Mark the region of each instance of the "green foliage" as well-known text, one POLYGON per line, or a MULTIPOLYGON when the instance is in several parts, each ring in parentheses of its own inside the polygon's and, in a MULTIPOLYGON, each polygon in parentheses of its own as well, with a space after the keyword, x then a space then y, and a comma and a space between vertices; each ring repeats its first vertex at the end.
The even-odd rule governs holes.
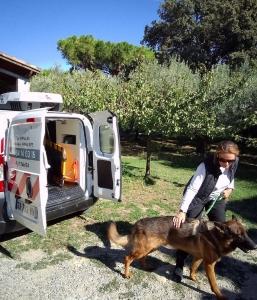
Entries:
POLYGON ((116 75, 124 71, 128 72, 134 68, 143 61, 154 60, 154 52, 144 47, 139 47, 131 45, 126 42, 114 43, 94 39, 92 35, 82 36, 72 36, 58 41, 58 49, 62 54, 62 55, 72 67, 73 70, 77 70, 81 69, 94 71, 98 69, 103 70, 107 70, 111 75, 116 75))
MULTIPOLYGON (((257 146, 257 135, 252 134, 252 129, 257 126, 257 69, 246 65, 232 73, 227 70, 226 85, 223 89, 223 95, 220 93, 223 98, 222 104, 218 107, 217 102, 216 103, 217 115, 219 123, 223 123, 229 133, 233 135, 235 139, 249 146, 257 146)), ((216 80, 222 82, 221 77, 216 80)), ((216 75, 220 77, 220 74, 216 75)))
POLYGON ((200 0, 166 0, 160 5, 159 14, 160 20, 152 22, 150 26, 146 26, 144 36, 143 42, 158 52, 159 58, 163 61, 175 54, 180 56, 183 60, 187 61, 192 68, 199 68, 204 70, 210 70, 212 66, 221 63, 227 63, 234 67, 241 65, 247 61, 256 62, 256 58, 257 50, 256 46, 257 34, 257 2, 249 0, 245 1, 231 0, 208 0, 204 1, 200 0))
POLYGON ((139 132, 149 137, 158 135, 166 138, 171 137, 183 137, 194 140, 209 141, 230 137, 256 147, 256 136, 251 129, 257 127, 257 69, 246 64, 237 70, 231 71, 227 65, 219 65, 203 75, 193 71, 184 63, 172 58, 167 65, 161 65, 154 62, 143 62, 132 72, 126 80, 120 76, 106 76, 101 72, 82 71, 62 72, 57 68, 45 71, 34 77, 31 84, 31 90, 61 93, 64 99, 64 109, 84 114, 95 111, 109 109, 118 115, 120 123, 122 129, 131 132, 139 132))
POLYGON ((32 90, 58 93, 62 95, 64 100, 64 108, 67 110, 84 114, 96 111, 108 109, 112 111, 119 112, 119 96, 120 90, 119 83, 119 79, 114 77, 110 78, 106 77, 102 72, 79 71, 71 73, 53 70, 48 76, 40 75, 32 79, 32 90))
POLYGON ((199 80, 199 76, 193 73, 185 64, 173 59, 168 66, 161 66, 155 62, 141 65, 131 75, 125 90, 125 99, 128 108, 126 111, 128 124, 133 124, 133 128, 147 135, 163 134, 167 136, 181 131, 181 113, 180 108, 191 96, 195 94, 198 88, 199 80))

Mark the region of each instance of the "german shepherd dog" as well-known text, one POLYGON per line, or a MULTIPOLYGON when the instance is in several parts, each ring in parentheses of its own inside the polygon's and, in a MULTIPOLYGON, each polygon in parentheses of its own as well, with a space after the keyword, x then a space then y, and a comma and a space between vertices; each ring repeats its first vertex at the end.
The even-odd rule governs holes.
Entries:
POLYGON ((131 234, 127 235, 120 235, 117 230, 116 224, 112 222, 108 229, 108 239, 118 245, 129 249, 130 253, 126 256, 124 262, 125 268, 124 277, 128 279, 131 275, 129 269, 131 263, 135 260, 140 260, 143 267, 146 267, 145 257, 152 252, 161 246, 169 245, 173 248, 182 250, 192 255, 193 259, 190 271, 190 278, 196 282, 196 274, 199 267, 203 261, 205 269, 212 290, 216 295, 217 299, 226 299, 220 291, 217 285, 214 267, 217 261, 223 256, 233 251, 238 247, 245 252, 256 249, 257 245, 251 240, 243 226, 235 217, 228 221, 223 223, 206 221, 193 219, 189 219, 179 228, 174 228, 172 220, 173 216, 163 216, 161 217, 145 218, 138 221, 133 225, 131 234))

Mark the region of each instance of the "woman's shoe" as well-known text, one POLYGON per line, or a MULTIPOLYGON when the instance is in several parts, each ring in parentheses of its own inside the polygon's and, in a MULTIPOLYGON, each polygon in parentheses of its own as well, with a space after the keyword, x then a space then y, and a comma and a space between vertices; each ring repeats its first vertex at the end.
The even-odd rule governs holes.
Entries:
POLYGON ((183 269, 179 267, 175 267, 175 268, 172 275, 172 280, 178 283, 180 283, 182 281, 183 277, 183 269))

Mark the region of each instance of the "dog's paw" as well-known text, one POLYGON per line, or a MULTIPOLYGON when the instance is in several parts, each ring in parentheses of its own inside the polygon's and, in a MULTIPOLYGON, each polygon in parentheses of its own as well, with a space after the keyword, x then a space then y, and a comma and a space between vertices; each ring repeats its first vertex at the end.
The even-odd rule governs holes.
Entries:
POLYGON ((195 282, 197 281, 197 277, 196 274, 190 274, 190 279, 195 282))
POLYGON ((129 274, 123 274, 123 277, 127 279, 130 279, 131 277, 131 273, 127 273, 129 274))

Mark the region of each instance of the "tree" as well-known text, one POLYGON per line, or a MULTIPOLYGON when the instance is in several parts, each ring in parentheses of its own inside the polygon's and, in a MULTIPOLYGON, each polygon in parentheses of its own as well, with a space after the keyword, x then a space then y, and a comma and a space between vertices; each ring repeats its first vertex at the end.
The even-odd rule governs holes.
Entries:
MULTIPOLYGON (((187 119, 183 118, 187 115, 187 100, 195 96, 198 89, 200 77, 198 74, 193 74, 187 65, 174 59, 170 61, 169 66, 161 65, 156 62, 141 64, 135 71, 130 74, 129 80, 124 87, 123 92, 123 96, 124 100, 123 105, 127 122, 134 125, 134 130, 138 130, 146 139, 147 148, 146 152, 146 165, 145 178, 151 176, 150 167, 152 147, 152 139, 157 136, 167 137, 179 135, 187 119)), ((192 117, 188 113, 188 120, 192 117)))
POLYGON ((189 64, 193 68, 211 69, 212 66, 221 63, 229 64, 234 67, 242 64, 246 61, 255 62, 257 53, 257 1, 249 0, 178 0, 165 0, 161 5, 158 12, 160 19, 159 21, 153 21, 150 26, 146 26, 142 43, 157 51, 160 60, 164 61, 171 56, 175 54, 179 56, 189 64))
POLYGON ((86 36, 71 36, 66 39, 57 41, 58 49, 71 66, 73 70, 83 69, 93 71, 97 69, 105 70, 112 75, 117 75, 123 71, 128 72, 135 68, 140 63, 145 60, 149 61, 155 59, 154 52, 151 50, 144 47, 139 47, 131 45, 126 42, 114 43, 94 39, 90 34, 86 36))
POLYGON ((257 69, 249 66, 250 65, 245 65, 233 72, 229 71, 225 66, 221 66, 215 70, 216 74, 216 84, 214 84, 209 96, 215 98, 223 98, 223 101, 219 103, 221 104, 215 103, 214 108, 217 113, 217 123, 222 125, 226 130, 228 135, 231 135, 243 145, 257 147, 257 69), (217 86, 217 82, 219 82, 219 87, 217 86))
POLYGON ((153 148, 153 138, 157 137, 168 138, 182 138, 198 142, 203 152, 210 141, 231 138, 242 142, 247 146, 257 147, 257 69, 244 65, 241 69, 231 70, 228 65, 219 65, 203 75, 199 71, 194 72, 184 63, 172 58, 168 65, 161 65, 156 62, 140 64, 129 76, 129 80, 124 80, 123 76, 105 76, 101 71, 85 71, 63 72, 57 68, 45 71, 33 77, 30 88, 34 91, 56 92, 63 95, 65 109, 84 114, 95 111, 109 109, 118 115, 120 125, 122 130, 134 133, 138 131, 145 139, 147 146, 146 169, 146 177, 150 175, 151 152, 153 148))

